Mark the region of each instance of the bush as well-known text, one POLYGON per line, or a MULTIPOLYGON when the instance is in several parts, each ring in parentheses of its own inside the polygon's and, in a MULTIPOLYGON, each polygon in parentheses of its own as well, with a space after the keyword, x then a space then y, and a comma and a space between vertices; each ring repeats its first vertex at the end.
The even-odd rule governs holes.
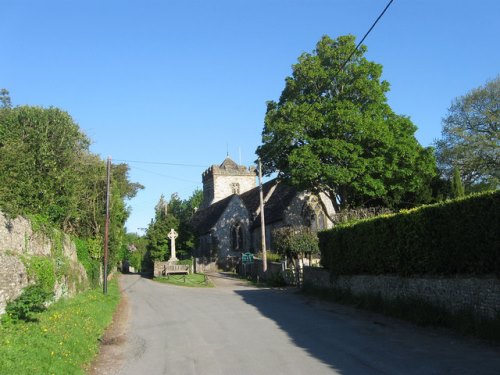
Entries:
POLYGON ((500 191, 496 191, 477 195, 402 212, 398 214, 379 217, 337 227, 319 234, 322 265, 336 274, 397 274, 404 276, 419 274, 449 275, 458 274, 500 274, 500 191))
POLYGON ((42 256, 33 256, 24 262, 27 268, 28 277, 32 280, 34 280, 38 286, 47 292, 52 292, 54 288, 56 280, 55 269, 53 260, 50 258, 42 256))
POLYGON ((283 227, 273 230, 273 236, 274 248, 277 252, 293 259, 300 257, 307 253, 314 254, 319 253, 318 240, 317 234, 308 227, 290 227, 283 227))
POLYGON ((76 238, 72 238, 76 246, 78 260, 84 267, 86 271, 88 280, 89 280, 92 287, 98 286, 100 281, 100 268, 101 266, 100 259, 94 259, 94 255, 95 240, 87 240, 76 238))
POLYGON ((21 320, 28 321, 35 321, 34 314, 44 311, 46 307, 45 303, 53 296, 53 292, 49 292, 43 287, 39 285, 31 285, 24 289, 21 295, 13 301, 8 303, 6 307, 6 313, 9 319, 13 321, 21 320))

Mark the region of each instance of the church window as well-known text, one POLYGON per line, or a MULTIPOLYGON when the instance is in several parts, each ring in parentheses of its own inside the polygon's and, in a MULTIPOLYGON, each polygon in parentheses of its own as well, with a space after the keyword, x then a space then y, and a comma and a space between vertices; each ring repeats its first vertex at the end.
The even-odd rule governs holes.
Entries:
POLYGON ((317 197, 312 196, 304 207, 302 215, 303 216, 304 224, 309 227, 314 231, 322 230, 327 229, 326 217, 321 205, 317 197))
POLYGON ((238 183, 231 183, 231 188, 232 194, 240 194, 240 184, 238 183))
POLYGON ((231 247, 233 251, 243 251, 243 230, 242 225, 238 223, 238 224, 233 225, 231 229, 231 247))

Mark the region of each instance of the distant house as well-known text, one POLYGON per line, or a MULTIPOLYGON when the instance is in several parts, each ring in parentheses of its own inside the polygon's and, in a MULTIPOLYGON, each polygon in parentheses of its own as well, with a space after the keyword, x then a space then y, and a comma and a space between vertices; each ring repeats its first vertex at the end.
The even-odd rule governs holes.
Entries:
MULTIPOLYGON (((206 170, 203 174, 203 187, 204 199, 200 209, 195 214, 191 223, 199 235, 198 256, 217 258, 220 264, 231 257, 238 257, 243 252, 258 252, 261 248, 261 228, 259 189, 256 183, 256 171, 254 167, 247 168, 237 164, 228 157, 221 165, 214 165, 206 170)), ((305 191, 298 191, 293 187, 274 179, 263 184, 264 212, 266 235, 266 248, 272 250, 273 245, 272 230, 277 227, 288 226, 308 226, 315 230, 327 229, 333 226, 331 218, 335 213, 332 203, 324 194, 315 195, 305 191)))

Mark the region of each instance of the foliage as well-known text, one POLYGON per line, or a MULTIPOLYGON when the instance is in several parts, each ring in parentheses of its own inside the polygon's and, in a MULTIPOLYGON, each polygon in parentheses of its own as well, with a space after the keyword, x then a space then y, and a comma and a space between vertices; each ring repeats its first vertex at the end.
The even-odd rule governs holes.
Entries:
POLYGON ((198 189, 186 200, 181 200, 177 193, 172 194, 170 201, 166 201, 163 194, 155 208, 155 217, 150 224, 146 232, 147 246, 147 252, 144 256, 144 260, 151 262, 165 259, 169 250, 169 240, 167 236, 171 228, 175 229, 179 236, 176 242, 176 254, 181 258, 189 258, 192 254, 192 250, 195 246, 196 239, 195 232, 190 224, 190 220, 202 201, 202 191, 198 189))
POLYGON ((142 272, 143 261, 146 253, 147 239, 138 235, 134 233, 127 233, 125 236, 123 246, 122 244, 121 260, 124 260, 128 261, 130 266, 134 268, 138 272, 142 272))
POLYGON ((197 274, 177 275, 170 275, 167 277, 157 277, 153 279, 158 282, 163 283, 181 286, 194 287, 213 287, 213 285, 210 281, 204 274, 196 273, 197 274))
POLYGON ((467 191, 490 189, 500 188, 500 76, 480 87, 472 90, 464 96, 455 99, 448 110, 448 115, 443 119, 442 138, 436 142, 436 151, 439 168, 448 179, 452 178, 454 166, 458 168, 467 191))
POLYGON ((318 239, 317 234, 308 227, 282 227, 274 230, 272 235, 274 250, 278 253, 292 259, 297 259, 302 257, 306 254, 315 254, 319 253, 318 239))
POLYGON ((445 275, 464 274, 483 274, 494 273, 500 276, 500 254, 498 245, 500 241, 500 190, 471 196, 464 198, 407 211, 394 215, 388 215, 351 224, 338 226, 330 230, 319 233, 322 266, 329 268, 333 275, 352 274, 397 274, 404 276, 419 274, 445 275))
POLYGON ((1 90, 0 88, 0 108, 6 109, 10 109, 12 107, 11 100, 9 93, 10 92, 6 89, 2 88, 1 90))
POLYGON ((155 208, 155 217, 151 222, 146 233, 147 242, 148 240, 147 249, 151 261, 161 261, 165 260, 169 251, 169 241, 168 234, 171 229, 178 231, 179 222, 168 210, 168 206, 162 194, 159 201, 155 208))
MULTIPOLYGON (((92 246, 88 246, 89 258, 93 260, 101 256, 102 250, 106 202, 106 163, 89 150, 90 141, 68 113, 56 108, 46 108, 27 106, 12 107, 4 105, 0 110, 0 201, 0 208, 10 216, 23 215, 31 218, 35 230, 56 226, 66 233, 95 242, 92 246)), ((109 266, 113 267, 117 260, 125 232, 124 224, 130 213, 125 201, 130 199, 143 187, 139 184, 130 182, 128 178, 129 167, 125 164, 112 165, 110 208, 109 249, 109 266)), ((55 241, 54 251, 60 251, 59 242, 55 241)), ((50 238, 57 240, 52 233, 48 233, 50 238)), ((86 268, 89 273, 90 268, 88 263, 86 268)), ((80 257, 85 257, 80 251, 80 257)))
POLYGON ((201 204, 204 195, 200 189, 196 189, 189 198, 182 201, 176 193, 172 194, 171 198, 168 204, 169 210, 179 221, 179 235, 177 245, 177 252, 180 257, 188 257, 192 255, 192 249, 194 249, 196 241, 196 234, 191 225, 189 224, 192 217, 201 204))
POLYGON ((348 209, 342 210, 336 213, 332 219, 334 225, 344 224, 361 220, 385 214, 389 214, 393 212, 389 209, 384 207, 361 207, 354 209, 348 209))
POLYGON ((48 292, 53 292, 56 280, 56 274, 53 260, 51 258, 43 256, 31 256, 33 257, 23 259, 27 269, 28 279, 36 283, 41 289, 48 292))
POLYGON ((21 295, 13 301, 9 302, 6 307, 6 317, 3 319, 4 323, 9 321, 12 322, 17 322, 18 320, 31 321, 36 321, 35 314, 44 311, 46 308, 46 302, 53 296, 53 292, 39 285, 30 285, 24 289, 21 295))
POLYGON ((453 172, 453 176, 451 182, 451 187, 452 193, 454 198, 459 198, 465 196, 464 187, 460 176, 460 172, 458 168, 454 166, 453 172))
MULTIPOLYGON (((279 262, 283 259, 283 255, 279 253, 270 251, 266 251, 266 257, 267 261, 272 262, 279 262)), ((262 259, 262 252, 258 252, 255 256, 256 256, 256 258, 262 259)))
POLYGON ((95 254, 95 248, 96 244, 94 239, 89 239, 73 238, 76 247, 78 260, 84 267, 86 271, 87 277, 92 287, 98 287, 100 280, 100 266, 101 268, 100 256, 96 257, 92 255, 95 254))
POLYGON ((37 323, 20 321, 14 325, 4 324, 0 325, 0 374, 86 374, 85 369, 99 351, 99 341, 106 327, 111 322, 113 314, 119 301, 119 290, 117 280, 112 280, 108 285, 108 293, 105 297, 100 289, 94 289, 80 294, 74 298, 61 300, 53 304, 44 312, 37 314, 37 323))
POLYGON ((356 50, 354 36, 342 36, 334 40, 324 36, 317 44, 314 52, 301 54, 291 76, 287 77, 285 87, 278 102, 268 101, 261 146, 256 150, 263 163, 264 172, 268 175, 275 172, 297 187, 317 192, 323 191, 331 197, 337 209, 370 204, 382 204, 394 206, 412 204, 428 198, 430 181, 437 171, 432 150, 423 148, 414 137, 416 127, 408 117, 395 114, 388 105, 386 94, 389 90, 389 83, 381 80, 382 66, 368 60, 363 56, 366 51, 365 45, 356 50), (339 69, 351 53, 352 57, 343 69, 339 69))

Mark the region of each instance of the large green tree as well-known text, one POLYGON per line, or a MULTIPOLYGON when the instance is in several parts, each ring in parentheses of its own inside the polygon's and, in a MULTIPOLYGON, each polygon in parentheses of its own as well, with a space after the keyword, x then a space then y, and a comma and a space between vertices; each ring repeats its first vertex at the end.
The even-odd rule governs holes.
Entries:
POLYGON ((303 53, 293 67, 292 76, 286 78, 285 87, 278 102, 268 101, 261 146, 257 150, 266 174, 275 173, 297 187, 328 193, 338 209, 378 203, 393 205, 418 202, 429 188, 430 179, 437 173, 432 150, 424 148, 419 144, 414 135, 416 128, 408 117, 395 114, 387 103, 388 82, 381 80, 382 66, 365 58, 366 47, 362 46, 355 51, 355 37, 343 36, 333 40, 325 35, 318 43, 313 53, 303 53))
POLYGON ((496 189, 500 187, 500 76, 480 87, 472 90, 464 96, 455 99, 449 109, 447 114, 442 123, 442 138, 436 142, 438 165, 444 176, 451 180, 453 178, 454 168, 458 168, 467 191, 487 189, 496 189))
MULTIPOLYGON (((27 106, 20 106, 12 108, 10 102, 0 108, 0 210, 13 216, 20 215, 37 215, 68 233, 102 247, 106 202, 106 163, 89 150, 90 141, 67 112, 58 109, 27 106)), ((109 245, 111 266, 117 258, 124 236, 124 225, 129 213, 126 200, 133 198, 142 185, 129 182, 128 175, 129 167, 125 164, 112 165, 111 185, 109 245)), ((88 250, 90 257, 95 260, 101 253, 90 246, 88 250)))
POLYGON ((152 261, 164 261, 170 253, 168 234, 172 228, 178 232, 179 228, 179 221, 173 214, 169 212, 168 203, 162 194, 155 208, 155 217, 151 222, 146 232, 147 244, 147 257, 152 261))

